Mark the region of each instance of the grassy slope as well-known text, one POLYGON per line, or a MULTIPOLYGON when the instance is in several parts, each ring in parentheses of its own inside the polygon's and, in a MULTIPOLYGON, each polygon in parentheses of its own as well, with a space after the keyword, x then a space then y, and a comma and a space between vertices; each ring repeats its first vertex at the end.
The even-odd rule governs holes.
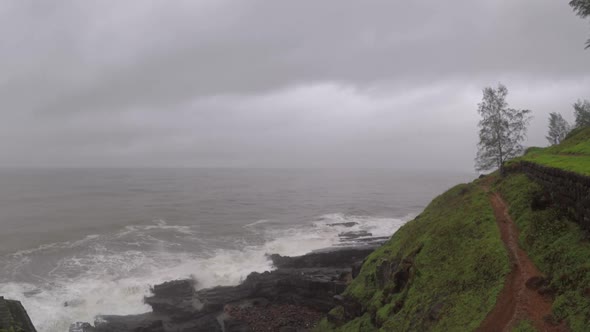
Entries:
MULTIPOLYGON (((487 197, 476 182, 471 184, 457 186, 434 200, 420 216, 400 229, 389 242, 369 256, 360 274, 346 290, 345 295, 361 303, 363 315, 359 317, 346 317, 342 307, 335 308, 330 315, 344 321, 337 326, 324 319, 317 331, 419 331, 423 330, 444 331, 468 331, 476 328, 492 308, 509 268, 505 250, 501 241, 487 197), (396 285, 392 277, 380 283, 380 266, 385 262, 402 262, 403 258, 412 263, 410 282, 400 289, 392 292, 396 285), (442 306, 441 313, 433 317, 432 313, 437 304, 442 306)), ((590 324, 590 243, 588 235, 578 225, 564 217, 564 213, 556 206, 534 211, 530 203, 543 192, 542 188, 522 174, 513 174, 496 182, 493 189, 500 191, 510 206, 510 213, 520 229, 520 244, 550 282, 546 289, 555 294, 553 312, 556 320, 565 320, 573 331, 587 331, 590 324)), ((524 157, 514 160, 525 160, 590 176, 590 127, 574 130, 562 144, 547 148, 531 148, 524 157)), ((512 331, 533 331, 531 322, 521 321, 512 331)))
MULTIPOLYGON (((573 331, 587 331, 590 324, 590 245, 588 234, 580 229, 578 225, 567 219, 559 208, 554 206, 542 211, 533 211, 530 207, 531 199, 542 192, 541 188, 523 175, 512 175, 497 186, 511 206, 510 212, 519 227, 521 245, 528 253, 540 270, 545 273, 550 281, 550 288, 557 296, 553 306, 554 315, 559 319, 565 319, 573 331)), ((590 176, 590 127, 576 129, 571 132, 566 140, 558 145, 543 149, 535 148, 528 152, 522 159, 552 167, 571 171, 590 176)))
MULTIPOLYGON (((575 172, 586 175, 590 175, 590 128, 581 128, 573 131, 562 144, 546 148, 531 148, 522 159, 549 166, 575 172)), ((520 158, 515 161, 520 160, 520 158)))
MULTIPOLYGON (((377 330, 390 331, 430 330, 435 331, 466 331, 475 329, 494 306, 497 295, 502 288, 509 269, 507 254, 500 238, 488 197, 477 183, 456 186, 434 200, 421 215, 401 228, 390 241, 368 257, 360 274, 346 290, 345 296, 354 299, 362 304, 364 315, 353 319, 342 318, 346 323, 338 327, 324 320, 318 328, 319 331, 373 331, 377 330), (412 265, 409 282, 404 286, 398 285, 391 275, 380 283, 380 267, 393 262, 403 264, 403 258, 412 265)), ((334 316, 343 316, 343 307, 338 307, 330 313, 334 316)))
POLYGON ((530 180, 524 175, 511 175, 496 186, 510 205, 510 213, 520 229, 520 246, 526 250, 529 256, 550 281, 550 289, 555 292, 557 297, 553 305, 553 312, 557 319, 565 319, 573 331, 587 331, 590 324, 590 245, 587 235, 580 229, 578 225, 566 219, 557 207, 551 207, 545 210, 535 211, 530 208, 533 197, 542 193, 541 187, 530 180))

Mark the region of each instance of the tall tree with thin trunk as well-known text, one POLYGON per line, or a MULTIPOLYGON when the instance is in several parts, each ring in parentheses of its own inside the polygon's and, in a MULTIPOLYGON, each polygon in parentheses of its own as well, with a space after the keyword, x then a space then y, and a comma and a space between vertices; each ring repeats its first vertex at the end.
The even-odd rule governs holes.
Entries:
MULTIPOLYGON (((590 0, 572 0, 568 3, 573 9, 577 15, 583 18, 589 17, 590 15, 590 0)), ((586 43, 586 49, 590 48, 590 38, 586 43)))
POLYGON ((575 126, 579 128, 580 127, 585 127, 590 126, 590 101, 586 100, 583 101, 579 100, 573 105, 574 109, 575 121, 575 126))
POLYGON ((552 112, 549 117, 549 129, 548 134, 546 137, 550 144, 553 145, 559 144, 566 137, 570 130, 570 126, 568 122, 563 118, 561 114, 552 112))
POLYGON ((483 89, 483 97, 482 102, 478 104, 478 112, 482 117, 479 123, 479 137, 478 152, 476 158, 476 170, 480 171, 484 171, 498 168, 503 175, 504 173, 504 163, 508 160, 513 158, 521 154, 523 150, 521 143, 526 137, 527 126, 531 118, 529 114, 531 110, 518 110, 509 108, 506 99, 508 92, 507 88, 500 83, 497 88, 487 87, 483 89))

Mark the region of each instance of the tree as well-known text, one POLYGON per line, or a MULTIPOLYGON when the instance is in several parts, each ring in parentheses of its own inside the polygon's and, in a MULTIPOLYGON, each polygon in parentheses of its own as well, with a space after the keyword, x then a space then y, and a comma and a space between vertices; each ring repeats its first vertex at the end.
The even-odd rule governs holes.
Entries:
POLYGON ((568 122, 563 118, 561 114, 553 112, 554 113, 550 113, 549 122, 549 129, 547 139, 551 145, 555 145, 560 143, 566 136, 570 130, 570 126, 568 122))
MULTIPOLYGON (((590 16, 590 0, 571 0, 568 4, 572 7, 576 14, 582 18, 586 18, 586 17, 590 16)), ((586 48, 590 48, 590 38, 586 43, 586 48)))
POLYGON ((482 117, 478 125, 480 129, 479 136, 478 152, 476 158, 476 170, 481 171, 489 170, 498 167, 501 174, 504 174, 504 162, 521 154, 523 150, 521 143, 526 137, 526 130, 531 117, 529 116, 530 110, 518 110, 509 108, 506 99, 508 92, 507 88, 500 83, 497 88, 487 87, 483 91, 483 97, 482 102, 478 104, 478 112, 482 117))
POLYGON ((575 121, 575 125, 577 128, 582 127, 590 126, 590 103, 587 99, 583 101, 579 100, 572 106, 574 107, 575 121))

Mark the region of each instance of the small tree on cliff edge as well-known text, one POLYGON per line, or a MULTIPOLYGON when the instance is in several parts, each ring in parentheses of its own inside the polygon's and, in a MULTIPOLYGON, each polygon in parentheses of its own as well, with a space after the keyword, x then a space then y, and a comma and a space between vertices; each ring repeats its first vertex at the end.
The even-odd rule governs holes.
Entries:
POLYGON ((478 151, 476 159, 476 170, 483 171, 498 168, 501 174, 504 174, 504 162, 521 154, 524 147, 520 144, 526 137, 526 129, 531 117, 529 116, 530 110, 518 110, 509 108, 506 99, 508 92, 507 88, 500 83, 497 88, 487 87, 483 90, 483 98, 482 102, 478 104, 478 111, 482 118, 479 123, 479 138, 478 151))
POLYGON ((586 100, 583 101, 579 100, 572 106, 574 107, 575 121, 575 125, 577 128, 590 126, 590 101, 586 100))
POLYGON ((562 115, 558 113, 552 112, 549 118, 549 129, 548 134, 546 138, 552 146, 560 143, 566 137, 570 130, 570 126, 568 122, 564 119, 562 115))

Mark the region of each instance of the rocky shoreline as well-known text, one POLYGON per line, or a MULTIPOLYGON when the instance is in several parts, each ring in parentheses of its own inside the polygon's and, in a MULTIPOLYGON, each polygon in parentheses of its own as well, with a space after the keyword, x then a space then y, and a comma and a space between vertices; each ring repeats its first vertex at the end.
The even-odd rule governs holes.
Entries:
POLYGON ((209 332, 284 331, 308 331, 315 326, 336 303, 349 282, 357 275, 364 259, 385 240, 379 238, 369 244, 365 241, 359 241, 357 246, 331 248, 296 257, 269 255, 275 268, 273 271, 261 273, 253 272, 239 285, 219 287, 198 290, 198 280, 187 279, 170 281, 152 287, 153 295, 145 298, 144 302, 152 307, 152 312, 138 315, 118 316, 98 316, 93 324, 78 322, 70 327, 70 332, 170 332, 205 331, 209 332))

